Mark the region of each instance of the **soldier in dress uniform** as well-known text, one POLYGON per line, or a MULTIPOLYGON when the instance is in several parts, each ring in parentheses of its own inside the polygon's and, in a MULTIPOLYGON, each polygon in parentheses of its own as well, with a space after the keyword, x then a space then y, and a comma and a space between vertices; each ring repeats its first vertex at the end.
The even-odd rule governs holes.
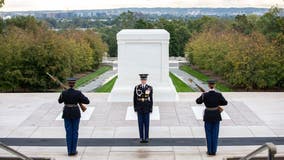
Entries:
POLYGON ((142 83, 134 87, 134 99, 133 97, 134 109, 136 113, 137 111, 138 121, 139 133, 140 139, 140 143, 148 143, 149 139, 149 129, 150 117, 150 113, 152 113, 153 103, 153 89, 150 85, 146 84, 148 74, 139 74, 140 76, 141 82, 142 83))
POLYGON ((90 103, 88 98, 82 94, 82 92, 78 90, 75 90, 74 87, 76 82, 76 78, 68 78, 67 80, 70 88, 62 92, 58 100, 59 104, 64 102, 64 106, 62 118, 64 119, 65 128, 66 132, 66 138, 68 155, 71 156, 77 155, 78 151, 77 153, 76 147, 77 149, 78 136, 79 124, 81 115, 78 103, 84 104, 88 104, 90 103))
POLYGON ((218 142, 218 138, 220 122, 222 119, 221 114, 222 110, 223 109, 219 107, 221 106, 227 105, 228 102, 225 99, 222 94, 214 90, 216 81, 214 80, 208 80, 208 85, 210 90, 208 92, 204 92, 200 97, 196 99, 196 103, 199 104, 205 103, 206 108, 204 112, 203 120, 205 123, 205 129, 207 145, 207 154, 210 155, 216 155, 218 142))

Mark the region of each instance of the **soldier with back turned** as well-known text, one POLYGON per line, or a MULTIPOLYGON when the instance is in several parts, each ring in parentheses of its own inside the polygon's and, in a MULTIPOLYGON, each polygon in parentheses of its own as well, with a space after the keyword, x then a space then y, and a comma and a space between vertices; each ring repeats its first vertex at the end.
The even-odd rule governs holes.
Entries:
POLYGON ((228 103, 225 99, 222 94, 216 91, 215 90, 215 85, 216 81, 214 80, 208 80, 209 91, 208 92, 204 92, 200 97, 196 99, 196 104, 200 104, 204 103, 206 107, 203 118, 206 136, 207 148, 207 154, 211 156, 212 155, 216 155, 218 142, 218 138, 220 122, 222 119, 221 115, 222 109, 220 106, 228 105, 226 104, 228 103))
POLYGON ((79 128, 79 124, 81 115, 80 110, 78 104, 89 104, 90 102, 88 98, 82 94, 82 92, 74 89, 76 78, 68 78, 67 81, 68 81, 69 89, 63 91, 60 96, 58 100, 59 104, 64 102, 64 106, 62 118, 64 119, 64 123, 66 132, 66 138, 68 155, 71 156, 77 155, 78 132, 79 128))

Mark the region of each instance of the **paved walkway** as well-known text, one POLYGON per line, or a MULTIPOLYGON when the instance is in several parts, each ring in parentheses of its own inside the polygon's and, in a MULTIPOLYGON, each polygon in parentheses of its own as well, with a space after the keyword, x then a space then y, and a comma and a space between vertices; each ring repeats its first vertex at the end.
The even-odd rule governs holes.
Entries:
POLYGON ((89 83, 85 85, 78 88, 78 90, 80 90, 84 92, 91 92, 97 88, 101 86, 110 80, 117 75, 117 70, 111 70, 109 71, 108 71, 104 73, 97 78, 92 81, 89 83))
MULTIPOLYGON (((197 160, 214 159, 219 160, 226 156, 244 155, 255 149, 259 146, 260 142, 277 140, 277 142, 282 142, 284 135, 284 93, 274 93, 234 92, 223 94, 229 100, 229 105, 224 110, 228 114, 229 118, 222 121, 220 132, 221 141, 219 145, 227 144, 219 147, 219 151, 217 157, 209 157, 205 154, 206 148, 204 145, 204 132, 203 123, 195 109, 202 106, 196 105, 194 101, 201 93, 179 93, 180 98, 178 102, 153 102, 159 109, 159 119, 151 121, 150 136, 153 140, 153 144, 148 146, 136 144, 131 146, 113 145, 85 145, 94 142, 102 141, 102 143, 108 140, 117 143, 129 143, 133 144, 138 137, 137 121, 133 120, 127 120, 128 107, 133 104, 126 102, 113 103, 107 102, 108 94, 90 93, 86 93, 92 103, 88 105, 90 113, 83 115, 84 119, 80 123, 79 137, 82 138, 80 142, 79 155, 71 159, 82 160, 133 160, 137 159, 156 160, 175 160, 192 159, 197 160), (184 146, 180 146, 176 143, 186 143, 192 145, 184 146), (240 140, 238 147, 233 140, 240 140), (162 142, 166 146, 154 146, 162 142), (162 137, 163 141, 159 141, 162 137)), ((6 94, 0 94, 0 139, 10 141, 14 139, 18 143, 14 148, 28 155, 40 157, 54 157, 57 159, 68 159, 66 153, 66 148, 61 145, 57 146, 50 146, 49 140, 55 139, 57 143, 63 143, 65 135, 63 120, 57 120, 58 115, 62 113, 62 105, 57 103, 58 93, 8 93, 6 94), (19 138, 22 138, 30 143, 37 140, 40 146, 27 146, 19 144, 21 142, 19 138), (45 143, 47 146, 40 145, 45 143)), ((276 143, 278 148, 278 155, 284 155, 284 145, 281 143, 276 143)), ((5 152, 0 150, 0 156, 10 156, 5 152)))
POLYGON ((170 68, 170 72, 171 72, 175 75, 185 83, 189 86, 196 91, 200 91, 196 85, 196 84, 203 88, 203 89, 208 90, 209 90, 208 85, 201 81, 195 77, 177 68, 170 68), (192 80, 193 82, 189 81, 192 80))

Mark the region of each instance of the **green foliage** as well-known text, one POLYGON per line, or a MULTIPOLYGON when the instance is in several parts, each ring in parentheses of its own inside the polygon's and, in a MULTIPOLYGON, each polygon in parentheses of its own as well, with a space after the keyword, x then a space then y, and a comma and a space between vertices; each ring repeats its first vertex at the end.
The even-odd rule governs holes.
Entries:
POLYGON ((221 31, 217 28, 211 28, 197 35, 188 43, 186 48, 188 56, 191 62, 203 69, 210 70, 221 76, 234 86, 248 89, 261 88, 267 88, 275 86, 281 78, 281 63, 279 60, 279 51, 270 43, 266 39, 261 33, 254 32, 249 35, 245 35, 231 30, 225 30, 221 31))
POLYGON ((207 28, 211 26, 211 24, 215 23, 218 19, 219 18, 208 16, 201 16, 203 17, 193 20, 188 20, 187 24, 187 28, 188 28, 190 32, 194 33, 197 32, 197 33, 202 31, 207 28))
POLYGON ((276 54, 278 60, 280 64, 282 64, 280 68, 279 67, 280 73, 279 75, 280 79, 277 84, 277 86, 282 87, 284 88, 284 64, 283 66, 284 62, 284 33, 278 33, 275 38, 275 40, 271 43, 273 43, 275 47, 278 52, 277 56, 276 54))
POLYGON ((233 28, 237 31, 245 34, 249 34, 252 33, 255 28, 254 23, 249 20, 246 15, 237 15, 235 18, 235 22, 233 24, 233 28))
POLYGON ((112 68, 113 67, 107 66, 101 66, 103 67, 99 67, 96 71, 81 78, 76 81, 76 83, 75 88, 81 87, 80 86, 85 84, 91 81, 99 76, 112 68))
POLYGON ((107 50, 107 46, 102 41, 100 36, 93 30, 80 31, 78 30, 64 30, 62 34, 66 37, 76 41, 74 43, 81 46, 80 50, 73 50, 74 54, 77 53, 77 56, 73 58, 75 59, 79 59, 85 63, 80 63, 80 61, 79 60, 77 65, 74 66, 78 67, 74 69, 80 71, 78 68, 82 70, 89 70, 89 69, 98 67, 101 61, 104 54, 107 50), (93 58, 88 59, 84 57, 81 53, 85 53, 85 57, 86 56, 89 56, 93 58), (87 66, 91 66, 88 68, 84 68, 81 66, 83 65, 87 67, 86 64, 90 64, 87 66))
POLYGON ((7 19, 5 22, 8 27, 7 28, 10 26, 14 26, 22 29, 25 30, 32 32, 37 32, 40 28, 44 27, 44 26, 41 21, 37 21, 33 16, 25 16, 27 17, 21 16, 17 16, 11 19, 7 19))
POLYGON ((4 0, 0 0, 0 9, 4 4, 4 0))
POLYGON ((109 22, 113 25, 110 27, 108 26, 100 28, 99 30, 102 34, 102 39, 108 44, 109 50, 108 54, 112 57, 117 56, 117 48, 116 35, 120 30, 125 29, 150 29, 154 28, 165 29, 170 33, 170 49, 169 47, 170 56, 184 56, 184 47, 191 35, 191 34, 187 26, 186 27, 187 23, 185 20, 174 20, 172 21, 164 19, 158 19, 160 20, 154 22, 144 19, 135 13, 129 11, 123 13, 111 22, 109 22))
POLYGON ((128 11, 129 12, 124 12, 120 14, 121 15, 117 17, 114 21, 114 24, 118 27, 116 28, 129 29, 134 28, 135 24, 137 20, 137 17, 136 17, 134 12, 128 11))
POLYGON ((117 55, 117 46, 116 35, 119 31, 119 29, 109 28, 102 28, 101 30, 100 28, 101 35, 102 33, 102 38, 105 43, 107 43, 108 47, 108 55, 111 57, 116 57, 117 55))
POLYGON ((0 91, 11 91, 17 89, 26 89, 34 91, 43 91, 49 88, 57 87, 57 85, 51 81, 49 77, 45 74, 48 72, 53 75, 64 81, 66 77, 71 76, 76 73, 91 70, 98 66, 101 61, 101 57, 106 50, 106 46, 102 41, 99 35, 93 31, 82 31, 70 30, 59 33, 48 29, 43 23, 39 22, 32 17, 17 17, 5 21, 5 26, 0 37, 0 69, 2 73, 0 76, 0 91))
POLYGON ((0 35, 3 31, 4 27, 4 21, 0 16, 0 35))
POLYGON ((283 15, 281 18, 280 13, 284 11, 276 7, 272 7, 267 13, 260 17, 258 21, 256 22, 257 24, 258 30, 268 37, 270 39, 274 39, 278 33, 284 33, 284 19, 283 15))
POLYGON ((184 47, 191 35, 191 34, 186 26, 186 22, 182 20, 176 20, 170 21, 165 19, 161 19, 155 24, 156 28, 161 28, 167 30, 170 34, 170 39, 169 52, 170 56, 184 56, 184 47))
MULTIPOLYGON (((91 70, 98 67, 104 54, 108 52, 109 56, 117 56, 117 47, 116 34, 122 29, 136 29, 153 28, 166 29, 170 34, 170 39, 169 52, 170 56, 186 56, 191 62, 200 68, 212 71, 216 74, 219 75, 234 87, 241 87, 249 89, 262 88, 284 87, 284 23, 283 10, 273 6, 269 11, 262 16, 252 15, 239 15, 232 19, 224 19, 216 17, 208 16, 192 19, 149 19, 145 15, 128 11, 118 16, 114 19, 107 19, 107 21, 90 21, 80 18, 75 18, 70 21, 57 21, 48 18, 44 21, 39 21, 30 16, 26 17, 17 17, 6 20, 0 19, 0 67, 1 71, 0 80, 0 91, 10 91, 19 88, 25 88, 35 90, 44 90, 50 88, 55 87, 55 84, 50 82, 49 78, 44 75, 47 71, 56 76, 61 80, 76 73, 91 70), (80 27, 96 28, 96 30, 81 31, 69 29, 80 27), (60 32, 55 32, 48 29, 51 28, 67 28, 70 30, 64 30, 60 32)), ((0 0, 0 8, 5 1, 0 0)))
POLYGON ((134 26, 134 28, 139 29, 151 29, 155 26, 150 22, 142 19, 138 19, 140 20, 137 20, 134 26))
POLYGON ((108 82, 102 86, 96 89, 95 88, 95 92, 111 92, 112 89, 117 79, 117 76, 115 77, 108 82))
POLYGON ((191 88, 181 80, 172 73, 170 71, 169 75, 175 87, 177 92, 193 92, 195 91, 191 88))

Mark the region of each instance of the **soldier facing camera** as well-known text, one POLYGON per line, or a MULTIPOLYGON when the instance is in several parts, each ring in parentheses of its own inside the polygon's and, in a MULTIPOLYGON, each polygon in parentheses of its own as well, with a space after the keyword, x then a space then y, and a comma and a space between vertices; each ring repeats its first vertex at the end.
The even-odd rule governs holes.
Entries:
POLYGON ((147 78, 148 74, 139 74, 141 82, 141 84, 135 86, 134 91, 134 100, 133 98, 134 108, 135 112, 137 112, 138 122, 139 131, 140 143, 148 143, 149 139, 149 129, 150 117, 150 113, 152 113, 153 103, 153 88, 149 85, 147 83, 147 78))

